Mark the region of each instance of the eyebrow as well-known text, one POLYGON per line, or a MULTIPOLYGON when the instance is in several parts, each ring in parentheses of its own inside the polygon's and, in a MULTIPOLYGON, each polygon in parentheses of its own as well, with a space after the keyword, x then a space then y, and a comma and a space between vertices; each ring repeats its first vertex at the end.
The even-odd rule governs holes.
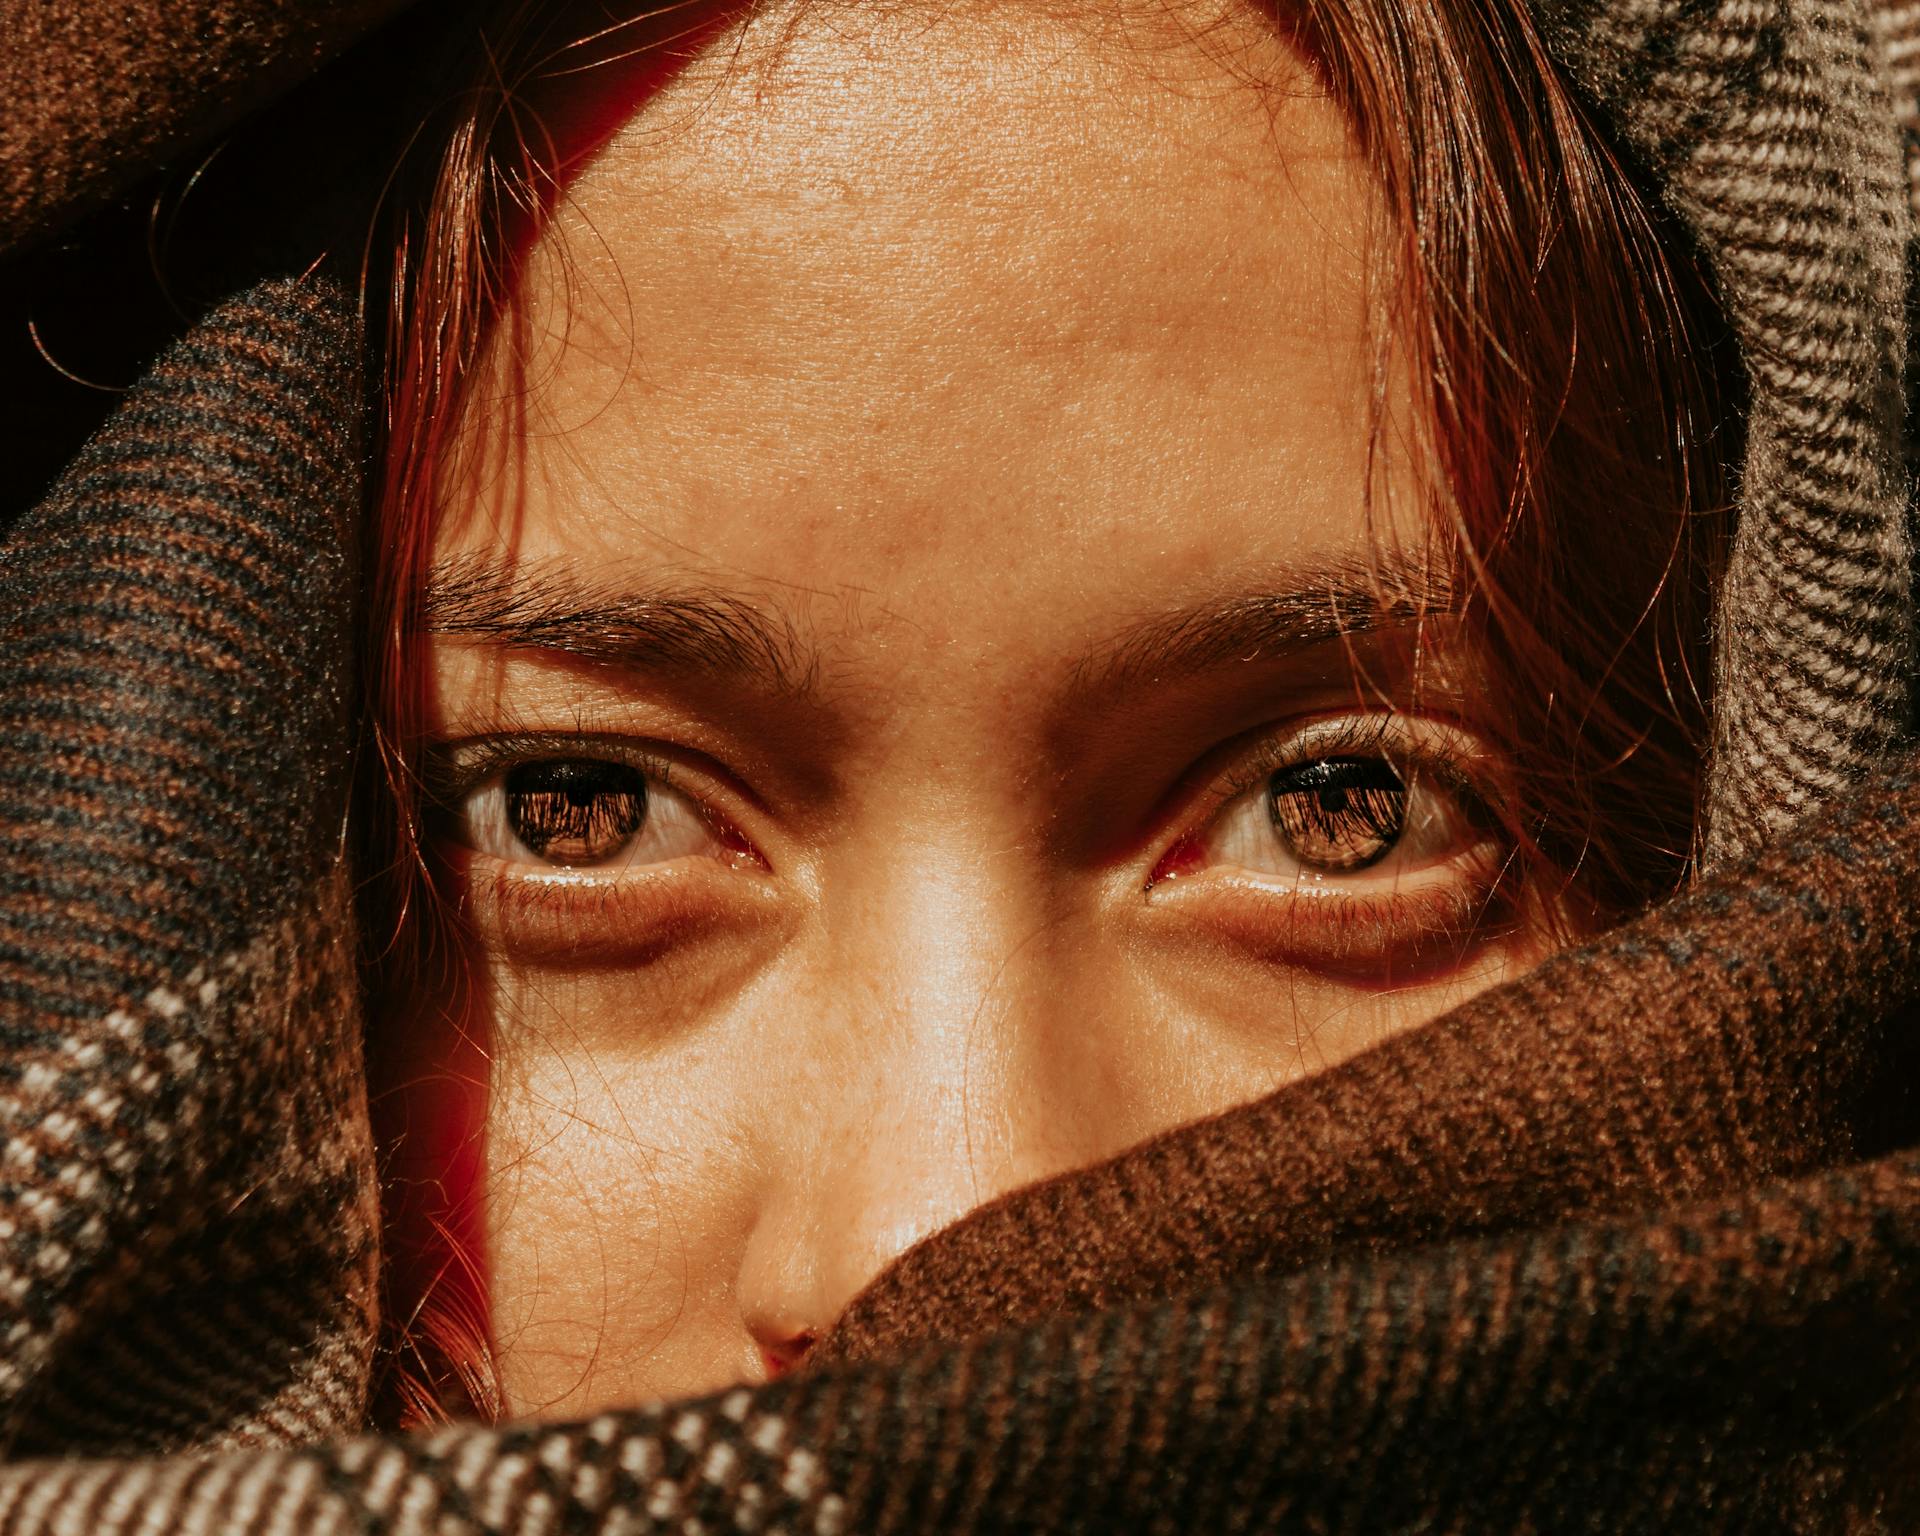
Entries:
POLYGON ((1102 693, 1144 683, 1174 680, 1227 665, 1269 659, 1335 639, 1400 627, 1459 612, 1459 591, 1447 567, 1432 557, 1389 547, 1365 561, 1340 562, 1296 576, 1284 587, 1174 611, 1135 623, 1089 654, 1076 669, 1076 687, 1102 693))
POLYGON ((737 592, 708 586, 662 587, 646 591, 614 590, 563 567, 537 564, 515 570, 476 557, 439 563, 431 570, 421 611, 428 634, 478 639, 497 648, 551 651, 590 663, 654 672, 680 672, 754 684, 775 693, 802 694, 811 691, 818 669, 817 658, 790 617, 737 592))
MULTIPOLYGON (((422 608, 427 633, 477 639, 497 648, 552 651, 591 663, 642 671, 693 673, 748 684, 779 694, 803 696, 813 692, 821 670, 819 656, 789 616, 736 591, 707 586, 630 591, 594 585, 569 567, 537 564, 515 570, 472 556, 438 564, 431 571, 422 608)), ((1072 692, 1108 692, 1274 657, 1344 636, 1356 636, 1458 611, 1455 584, 1429 560, 1389 548, 1367 560, 1339 563, 1296 576, 1283 587, 1180 609, 1134 623, 1084 655, 1072 669, 1072 692)))

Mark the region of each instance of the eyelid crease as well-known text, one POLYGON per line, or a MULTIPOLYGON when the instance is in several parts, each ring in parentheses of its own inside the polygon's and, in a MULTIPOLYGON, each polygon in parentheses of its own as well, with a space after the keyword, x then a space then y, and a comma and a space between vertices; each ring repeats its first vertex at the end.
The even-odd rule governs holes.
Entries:
POLYGON ((657 817, 673 800, 683 800, 735 867, 768 868, 768 857, 731 801, 753 801, 718 764, 692 776, 708 780, 709 788, 694 787, 675 757, 627 734, 578 730, 508 730, 431 745, 424 755, 423 806, 434 841, 471 847, 466 804, 494 780, 515 768, 543 761, 598 761, 615 763, 644 774, 652 807, 646 825, 657 826, 657 817))
POLYGON ((1470 820, 1500 827, 1502 840, 1511 836, 1503 806, 1497 755, 1479 747, 1480 738, 1472 728, 1449 716, 1382 711, 1361 715, 1326 715, 1257 727, 1224 744, 1181 778, 1173 793, 1175 804, 1157 814, 1150 846, 1157 849, 1141 891, 1152 892, 1195 853, 1249 793, 1259 790, 1277 770, 1320 757, 1381 756, 1400 767, 1407 778, 1421 777, 1448 793, 1470 820), (1205 766, 1226 757, 1223 769, 1205 766))

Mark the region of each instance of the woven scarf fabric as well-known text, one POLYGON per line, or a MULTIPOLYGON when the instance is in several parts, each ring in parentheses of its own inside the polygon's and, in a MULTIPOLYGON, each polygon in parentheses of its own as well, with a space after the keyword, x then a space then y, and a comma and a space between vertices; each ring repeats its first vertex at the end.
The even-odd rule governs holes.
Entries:
POLYGON ((1613 4, 1603 0, 1548 0, 1537 8, 1558 56, 1660 180, 1667 200, 1705 250, 1751 381, 1741 505, 1729 570, 1717 603, 1715 757, 1708 801, 1708 862, 1745 853, 1848 781, 1906 727, 1913 635, 1903 430, 1906 333, 1903 299, 1913 215, 1892 118, 1886 24, 1862 4, 1803 0, 1772 4, 1613 4))
MULTIPOLYGON (((1912 218, 1898 126, 1920 124, 1920 9, 1801 0, 1541 0, 1539 16, 1561 62, 1702 245, 1752 380, 1739 532, 1721 608, 1710 879, 1661 910, 1314 1079, 982 1209, 914 1250, 857 1300, 804 1373, 769 1385, 558 1425, 458 1427, 409 1440, 363 1433, 378 1298, 377 1205, 362 1074, 344 818, 354 732, 350 656, 365 373, 352 305, 320 279, 267 281, 214 310, 159 362, 0 552, 0 1533, 1233 1531, 1328 1530, 1900 1530, 1920 1528, 1920 899, 1920 762, 1903 749, 1911 652, 1904 387, 1912 218)), ((75 9, 0 4, 0 84, 22 78, 22 40, 52 51, 39 95, 0 94, 0 173, 11 241, 25 240, 235 112, 377 8, 229 2, 139 28, 43 30, 75 9), (193 29, 261 44, 223 54, 193 29), (158 105, 128 82, 173 81, 158 105)))
POLYGON ((330 3, 236 5, 224 0, 129 0, 107 7, 80 0, 0 0, 0 221, 0 251, 35 241, 124 187, 133 172, 207 138, 310 70, 401 0, 334 0, 330 3))
POLYGON ((212 316, 161 365, 0 553, 0 930, 0 1126, 7 1174, 0 1200, 0 1434, 15 1454, 80 1447, 118 1453, 213 1440, 302 1439, 352 1421, 364 1401, 375 1251, 371 1145, 359 1066, 357 987, 340 844, 347 785, 348 524, 359 481, 353 333, 338 302, 284 284, 212 316))

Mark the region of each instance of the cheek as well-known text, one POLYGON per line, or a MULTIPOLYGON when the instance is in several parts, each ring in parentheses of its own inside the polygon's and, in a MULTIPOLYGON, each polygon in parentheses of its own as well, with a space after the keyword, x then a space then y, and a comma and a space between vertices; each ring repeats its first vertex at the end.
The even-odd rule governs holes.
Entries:
POLYGON ((1553 947, 1539 932, 1521 931, 1481 946, 1463 963, 1438 976, 1399 986, 1362 985, 1301 970, 1274 967, 1233 941, 1196 942, 1193 932, 1168 921, 1151 924, 1134 950, 1133 994, 1144 1017, 1157 1018, 1169 1061, 1179 1061, 1180 1101, 1165 1104, 1166 1125, 1180 1124, 1240 1104, 1337 1065, 1450 1010, 1483 991, 1526 973, 1553 947))
POLYGON ((736 1096, 707 1080, 702 1061, 673 1044, 656 1053, 606 1043, 624 1022, 631 1040, 637 1020, 630 989, 595 981, 552 989, 519 984, 497 1027, 496 1084, 488 1114, 484 1207, 495 1336, 508 1403, 515 1414, 561 1415, 615 1402, 722 1387, 745 1376, 752 1361, 740 1329, 736 1283, 759 1201, 744 1137, 731 1122, 736 1096))
POLYGON ((635 1401, 709 1391, 761 1376, 766 1337, 820 1331, 901 1248, 1007 1190, 1106 1159, 1155 1134, 1257 1097, 1348 1058, 1532 964, 1548 946, 1530 927, 1485 944, 1445 977, 1397 987, 1360 986, 1282 965, 1179 904, 1088 900, 1048 921, 983 853, 964 866, 897 863, 865 900, 742 940, 724 935, 646 960, 562 970, 476 949, 473 972, 489 1071, 479 1195, 493 1327, 510 1412, 568 1418, 635 1401))

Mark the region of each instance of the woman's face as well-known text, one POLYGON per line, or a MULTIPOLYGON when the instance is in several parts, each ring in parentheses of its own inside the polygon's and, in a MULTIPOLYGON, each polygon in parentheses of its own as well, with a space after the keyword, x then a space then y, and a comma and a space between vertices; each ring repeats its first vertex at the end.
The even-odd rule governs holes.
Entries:
POLYGON ((515 1411, 566 1413, 777 1373, 905 1246, 1003 1190, 1080 1165, 1334 1063, 1531 962, 1543 940, 1490 890, 1503 851, 1485 806, 1498 779, 1453 623, 1404 384, 1371 316, 1377 198, 1342 117, 1271 28, 1241 11, 1067 24, 1039 15, 832 6, 730 35, 654 93, 579 172, 538 244, 488 376, 471 386, 462 466, 450 477, 428 612, 441 853, 472 953, 467 996, 418 1000, 421 1042, 444 1011, 490 1055, 482 1199, 495 1338, 515 1411))

